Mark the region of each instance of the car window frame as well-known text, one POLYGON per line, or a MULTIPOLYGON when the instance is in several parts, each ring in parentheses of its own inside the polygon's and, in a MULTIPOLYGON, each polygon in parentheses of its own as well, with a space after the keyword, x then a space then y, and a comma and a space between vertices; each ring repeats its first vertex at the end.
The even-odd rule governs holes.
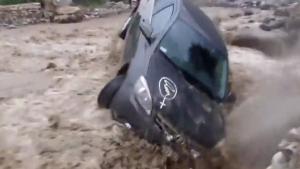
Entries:
POLYGON ((152 34, 155 34, 153 35, 161 33, 164 29, 163 30, 164 26, 168 25, 169 21, 170 23, 170 18, 172 18, 172 17, 174 14, 175 7, 173 3, 172 3, 170 4, 169 4, 156 11, 157 12, 153 13, 151 24, 152 30, 152 34), (171 7, 172 8, 171 13, 169 16, 170 17, 165 18, 162 19, 166 19, 166 22, 162 23, 164 24, 161 29, 161 30, 156 31, 156 30, 153 24, 154 22, 155 17, 161 13, 165 10, 168 10, 166 9, 171 7))

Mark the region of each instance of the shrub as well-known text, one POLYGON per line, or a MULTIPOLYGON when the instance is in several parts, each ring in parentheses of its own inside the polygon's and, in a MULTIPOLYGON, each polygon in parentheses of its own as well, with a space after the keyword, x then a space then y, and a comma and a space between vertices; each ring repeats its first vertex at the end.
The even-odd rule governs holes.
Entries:
POLYGON ((97 6, 102 4, 106 1, 104 0, 73 0, 73 3, 80 5, 89 6, 97 6))
POLYGON ((9 5, 21 3, 36 2, 40 1, 38 0, 0 0, 0 5, 9 5))
MULTIPOLYGON (((78 5, 91 6, 97 6, 102 4, 107 1, 105 0, 73 0, 74 3, 78 5)), ((0 0, 0 5, 9 5, 23 3, 34 2, 38 2, 41 0, 0 0)))

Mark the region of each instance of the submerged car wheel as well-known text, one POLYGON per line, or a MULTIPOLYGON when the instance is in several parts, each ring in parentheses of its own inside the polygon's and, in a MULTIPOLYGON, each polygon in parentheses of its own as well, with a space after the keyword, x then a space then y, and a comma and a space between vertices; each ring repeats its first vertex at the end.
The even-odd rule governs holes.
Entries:
POLYGON ((110 102, 111 104, 112 99, 122 84, 125 78, 125 75, 120 75, 116 77, 105 86, 101 91, 98 96, 98 106, 100 107, 109 108, 110 102))

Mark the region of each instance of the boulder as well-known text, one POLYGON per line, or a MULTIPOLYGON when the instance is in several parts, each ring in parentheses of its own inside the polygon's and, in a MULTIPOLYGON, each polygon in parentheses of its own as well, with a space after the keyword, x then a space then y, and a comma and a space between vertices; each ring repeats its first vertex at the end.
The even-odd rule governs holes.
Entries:
POLYGON ((271 31, 273 29, 267 24, 261 24, 260 27, 262 30, 267 31, 271 31))
POLYGON ((271 10, 274 6, 270 4, 266 3, 262 4, 260 6, 261 11, 262 10, 271 10))
POLYGON ((255 13, 253 11, 249 9, 245 9, 244 11, 244 15, 247 16, 253 15, 255 13))
POLYGON ((290 13, 287 8, 279 8, 274 11, 274 16, 287 17, 291 16, 290 15, 290 13))
POLYGON ((67 7, 72 4, 72 0, 40 0, 41 4, 41 6, 43 13, 44 17, 49 18, 50 18, 50 21, 53 21, 53 19, 57 12, 57 9, 58 11, 60 7, 61 8, 67 7))
POLYGON ((52 22, 61 23, 70 23, 81 22, 84 18, 84 14, 81 8, 73 6, 64 6, 66 7, 61 7, 56 9, 55 13, 52 19, 52 22))
POLYGON ((52 21, 56 23, 73 23, 80 22, 84 19, 84 15, 80 15, 73 14, 69 15, 57 15, 53 17, 52 21))
POLYGON ((255 20, 250 19, 249 21, 248 19, 248 23, 255 23, 255 20))
POLYGON ((263 22, 265 24, 269 24, 271 22, 276 20, 277 19, 272 17, 268 17, 264 19, 263 22))
POLYGON ((278 152, 273 155, 270 166, 266 169, 294 169, 299 168, 300 160, 300 132, 299 134, 300 128, 294 128, 290 130, 286 137, 286 138, 283 139, 278 146, 278 152))
POLYGON ((284 19, 276 19, 278 20, 274 19, 276 20, 270 20, 272 21, 262 23, 260 26, 261 29, 265 31, 270 31, 276 29, 284 28, 286 24, 286 20, 284 19))
POLYGON ((61 7, 56 9, 55 14, 58 15, 67 15, 78 14, 82 12, 81 8, 73 6, 67 6, 65 7, 61 7))

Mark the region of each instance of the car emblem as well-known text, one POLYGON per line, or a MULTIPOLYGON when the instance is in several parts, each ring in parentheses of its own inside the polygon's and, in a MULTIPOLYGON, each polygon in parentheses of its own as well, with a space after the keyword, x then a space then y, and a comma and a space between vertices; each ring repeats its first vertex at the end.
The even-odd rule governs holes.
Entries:
POLYGON ((162 77, 159 81, 159 90, 160 94, 163 98, 163 101, 160 102, 160 109, 162 109, 165 105, 166 107, 166 100, 170 101, 174 99, 177 95, 177 87, 176 85, 170 78, 166 77, 162 77))

